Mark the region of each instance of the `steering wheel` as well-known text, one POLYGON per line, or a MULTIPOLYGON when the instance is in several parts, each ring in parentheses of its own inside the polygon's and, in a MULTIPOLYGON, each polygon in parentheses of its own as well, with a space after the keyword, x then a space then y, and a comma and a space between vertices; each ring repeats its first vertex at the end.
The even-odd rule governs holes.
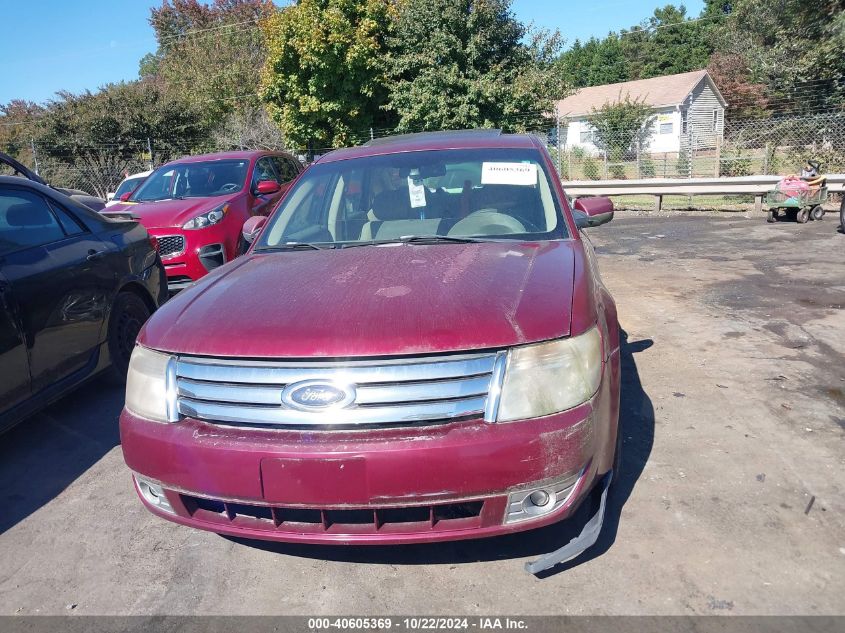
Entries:
POLYGON ((226 183, 220 187, 219 191, 224 192, 229 192, 238 190, 240 187, 240 185, 236 183, 226 183))
POLYGON ((499 212, 495 209, 486 208, 475 211, 455 224, 449 232, 448 235, 460 236, 500 234, 517 234, 526 232, 525 226, 518 220, 508 215, 499 212))

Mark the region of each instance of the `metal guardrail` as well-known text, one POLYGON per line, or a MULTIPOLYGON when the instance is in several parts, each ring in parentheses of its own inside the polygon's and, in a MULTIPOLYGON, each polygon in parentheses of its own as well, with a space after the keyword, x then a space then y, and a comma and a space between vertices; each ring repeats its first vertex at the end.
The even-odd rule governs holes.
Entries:
MULTIPOLYGON (((631 195, 655 195, 655 210, 659 211, 662 206, 662 197, 666 195, 727 195, 738 194, 755 195, 755 210, 761 211, 765 194, 776 186, 783 176, 769 175, 758 176, 676 179, 605 180, 589 181, 564 181, 564 189, 571 197, 631 195)), ((845 174, 826 175, 828 191, 832 193, 845 193, 845 174)))

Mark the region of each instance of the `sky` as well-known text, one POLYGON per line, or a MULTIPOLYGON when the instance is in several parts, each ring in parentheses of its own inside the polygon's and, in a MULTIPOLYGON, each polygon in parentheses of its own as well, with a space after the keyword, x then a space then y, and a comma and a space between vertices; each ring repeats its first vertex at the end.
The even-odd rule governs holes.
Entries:
MULTIPOLYGON (((160 0, 40 0, 35 4, 18 0, 0 0, 0 12, 3 18, 0 28, 0 105, 16 98, 42 102, 50 99, 59 89, 77 93, 86 90, 94 91, 104 84, 137 78, 138 62, 147 53, 156 49, 153 31, 148 22, 150 6, 160 6, 160 0)), ((655 7, 667 4, 672 0, 522 0, 514 0, 512 9, 521 21, 543 28, 558 29, 568 42, 603 36, 609 31, 629 27, 651 15, 655 7)), ((699 15, 704 0, 687 0, 688 15, 699 15)))

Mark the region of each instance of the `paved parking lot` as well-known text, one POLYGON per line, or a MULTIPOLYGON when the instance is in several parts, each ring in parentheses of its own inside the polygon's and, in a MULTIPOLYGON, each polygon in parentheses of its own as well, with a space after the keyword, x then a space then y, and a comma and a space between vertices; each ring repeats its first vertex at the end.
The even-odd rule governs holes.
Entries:
POLYGON ((320 614, 440 613, 463 614, 634 614, 845 614, 845 239, 830 216, 821 223, 770 225, 738 214, 734 216, 622 217, 591 232, 606 281, 617 299, 625 340, 623 348, 623 418, 625 464, 619 489, 611 501, 602 540, 588 554, 540 580, 522 572, 523 561, 564 544, 581 526, 569 524, 512 537, 444 545, 340 549, 241 542, 182 527, 151 517, 136 499, 119 448, 117 421, 123 393, 99 379, 0 438, 0 614, 320 614))

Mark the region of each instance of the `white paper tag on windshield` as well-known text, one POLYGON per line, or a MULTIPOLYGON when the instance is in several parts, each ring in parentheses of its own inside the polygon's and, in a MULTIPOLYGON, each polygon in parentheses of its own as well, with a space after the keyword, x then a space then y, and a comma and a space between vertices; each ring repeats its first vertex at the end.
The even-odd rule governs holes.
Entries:
POLYGON ((497 162, 482 162, 481 185, 509 185, 532 186, 537 184, 537 165, 533 163, 497 162))
POLYGON ((415 184, 414 179, 409 176, 408 179, 408 183, 411 207, 415 208, 426 207, 425 191, 425 187, 423 183, 415 184))

